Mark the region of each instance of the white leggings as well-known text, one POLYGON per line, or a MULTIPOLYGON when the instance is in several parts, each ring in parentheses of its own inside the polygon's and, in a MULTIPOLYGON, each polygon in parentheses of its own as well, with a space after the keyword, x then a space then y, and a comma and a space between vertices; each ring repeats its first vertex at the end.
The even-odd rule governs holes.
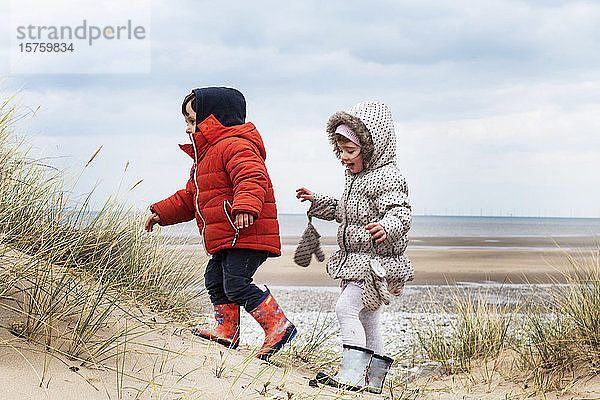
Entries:
POLYGON ((341 340, 343 344, 358 346, 372 350, 379 355, 384 355, 384 346, 380 328, 380 315, 381 307, 374 311, 369 310, 363 307, 362 300, 363 288, 352 282, 348 282, 343 290, 336 304, 336 312, 340 327, 341 340))

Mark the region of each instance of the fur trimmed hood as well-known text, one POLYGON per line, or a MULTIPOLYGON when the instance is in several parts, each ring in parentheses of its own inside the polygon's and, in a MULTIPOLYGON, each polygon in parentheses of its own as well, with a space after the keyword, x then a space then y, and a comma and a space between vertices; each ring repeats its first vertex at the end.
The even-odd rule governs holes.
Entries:
POLYGON ((337 127, 341 124, 346 124, 353 130, 360 140, 365 168, 365 170, 370 170, 378 168, 389 163, 395 163, 396 149, 395 143, 396 141, 392 116, 390 110, 385 104, 377 102, 360 102, 346 111, 338 111, 331 116, 327 124, 326 128, 330 143, 334 146, 333 150, 337 157, 340 158, 340 152, 336 149, 334 134, 337 127))

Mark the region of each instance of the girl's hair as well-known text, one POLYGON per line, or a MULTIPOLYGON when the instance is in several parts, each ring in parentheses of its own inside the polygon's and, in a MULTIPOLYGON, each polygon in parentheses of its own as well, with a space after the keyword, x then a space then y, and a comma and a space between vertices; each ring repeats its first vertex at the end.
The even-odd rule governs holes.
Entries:
POLYGON ((187 103, 191 102, 191 106, 194 111, 196 107, 195 100, 196 100, 195 95, 192 91, 190 94, 186 95, 186 96, 183 101, 182 106, 182 112, 184 116, 188 116, 188 113, 186 109, 187 103))
POLYGON ((345 143, 352 142, 350 139, 338 133, 333 133, 333 137, 336 142, 338 142, 345 143))

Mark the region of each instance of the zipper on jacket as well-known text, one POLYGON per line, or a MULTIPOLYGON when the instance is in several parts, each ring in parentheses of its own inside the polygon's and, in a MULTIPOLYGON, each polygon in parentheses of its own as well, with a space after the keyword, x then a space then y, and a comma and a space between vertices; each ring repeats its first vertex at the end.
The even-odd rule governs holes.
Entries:
POLYGON ((197 174, 197 168, 198 162, 197 158, 198 156, 195 142, 191 134, 189 134, 194 150, 194 167, 193 180, 196 191, 194 199, 194 203, 196 211, 202 220, 203 226, 201 234, 202 238, 203 246, 206 254, 210 254, 207 249, 206 245, 205 232, 206 224, 204 219, 198 207, 198 197, 199 191, 196 178, 197 174))
POLYGON ((231 245, 234 247, 237 241, 239 234, 239 229, 234 223, 230 216, 228 211, 227 210, 227 206, 228 204, 231 209, 232 205, 228 202, 230 201, 225 200, 224 202, 223 200, 223 208, 228 221, 234 230, 235 232, 233 240, 231 245))
POLYGON ((342 262, 339 266, 336 275, 341 270, 342 266, 346 263, 348 256, 348 254, 346 242, 346 231, 348 223, 348 217, 347 206, 348 200, 350 196, 352 187, 356 179, 356 176, 354 176, 351 181, 350 186, 348 190, 348 193, 344 202, 344 219, 345 217, 344 225, 343 234, 342 232, 343 238, 343 243, 345 256, 343 261, 342 262))

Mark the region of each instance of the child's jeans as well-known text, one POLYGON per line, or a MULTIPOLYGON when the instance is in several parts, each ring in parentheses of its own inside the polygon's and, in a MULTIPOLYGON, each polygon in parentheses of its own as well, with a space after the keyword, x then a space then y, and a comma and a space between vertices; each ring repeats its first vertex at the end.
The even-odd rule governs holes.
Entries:
POLYGON ((342 344, 358 346, 372 350, 379 355, 384 355, 384 347, 382 335, 380 329, 380 317, 381 307, 374 311, 369 310, 363 306, 362 299, 362 295, 363 291, 362 282, 348 281, 342 281, 342 292, 336 304, 336 312, 340 327, 340 332, 342 344))
POLYGON ((252 281, 252 277, 260 265, 265 261, 268 256, 269 252, 264 250, 244 249, 224 249, 214 254, 207 264, 204 276, 206 288, 210 297, 212 305, 235 303, 243 307, 248 311, 254 310, 264 299, 267 293, 258 288, 252 281))

